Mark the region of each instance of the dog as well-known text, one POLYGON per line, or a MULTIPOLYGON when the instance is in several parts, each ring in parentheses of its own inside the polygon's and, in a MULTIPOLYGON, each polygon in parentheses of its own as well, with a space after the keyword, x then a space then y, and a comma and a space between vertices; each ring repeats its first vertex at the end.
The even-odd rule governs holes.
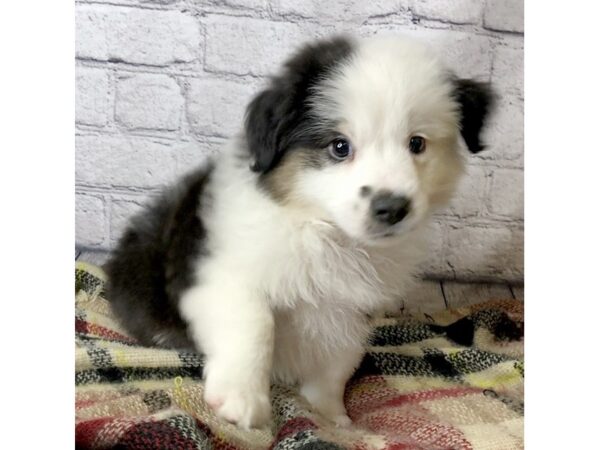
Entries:
POLYGON ((414 278, 426 249, 425 228, 431 213, 448 202, 463 171, 466 154, 484 149, 479 137, 495 97, 488 84, 456 77, 427 46, 403 37, 358 38, 339 36, 305 45, 287 61, 277 76, 248 105, 242 131, 233 138, 216 158, 188 175, 132 219, 106 266, 108 276, 107 297, 124 328, 143 344, 193 350, 204 355, 204 399, 218 416, 245 429, 265 425, 270 419, 270 381, 294 385, 315 410, 341 427, 350 425, 343 401, 345 385, 361 361, 370 334, 369 316, 394 308, 414 278))

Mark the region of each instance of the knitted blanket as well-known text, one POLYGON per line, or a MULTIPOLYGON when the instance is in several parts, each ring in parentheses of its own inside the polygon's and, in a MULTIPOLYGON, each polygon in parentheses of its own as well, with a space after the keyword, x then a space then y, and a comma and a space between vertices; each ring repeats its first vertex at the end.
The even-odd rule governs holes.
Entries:
POLYGON ((137 344, 116 322, 103 295, 104 273, 97 267, 79 261, 76 265, 76 351, 75 355, 76 411, 75 440, 79 449, 271 449, 275 450, 318 449, 394 450, 405 449, 523 449, 523 304, 516 300, 498 300, 461 309, 443 311, 432 316, 383 318, 374 320, 374 331, 367 355, 346 388, 345 403, 353 424, 349 429, 338 428, 313 411, 293 387, 272 385, 273 423, 265 429, 244 431, 217 418, 203 401, 202 358, 195 353, 143 347, 137 344))

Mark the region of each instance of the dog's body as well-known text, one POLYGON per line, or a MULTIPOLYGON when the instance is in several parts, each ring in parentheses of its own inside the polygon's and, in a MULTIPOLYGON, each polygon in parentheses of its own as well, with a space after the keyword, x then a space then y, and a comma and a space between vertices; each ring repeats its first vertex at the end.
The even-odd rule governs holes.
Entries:
POLYGON ((479 134, 491 97, 483 85, 453 78, 424 47, 399 39, 352 40, 339 38, 305 48, 287 63, 285 71, 249 104, 244 133, 232 140, 216 161, 188 176, 183 182, 163 195, 148 211, 134 219, 107 266, 109 275, 108 298, 127 329, 143 343, 195 349, 206 355, 205 398, 220 416, 245 427, 260 425, 270 416, 269 385, 271 378, 300 386, 300 391, 316 409, 342 426, 349 423, 343 403, 344 386, 363 356, 369 332, 367 315, 392 307, 410 284, 424 247, 421 237, 425 222, 432 210, 448 201, 462 170, 459 140, 461 133, 471 151, 480 151, 479 134))

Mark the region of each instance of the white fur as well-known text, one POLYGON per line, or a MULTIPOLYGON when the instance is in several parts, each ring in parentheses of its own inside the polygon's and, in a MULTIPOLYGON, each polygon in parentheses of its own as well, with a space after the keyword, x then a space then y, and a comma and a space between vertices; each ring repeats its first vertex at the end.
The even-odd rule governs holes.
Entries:
POLYGON ((448 101, 450 86, 438 61, 419 46, 396 39, 361 42, 358 53, 319 91, 328 110, 320 112, 336 119, 345 135, 349 137, 356 151, 353 161, 320 169, 305 169, 296 177, 293 192, 296 201, 282 206, 257 186, 257 176, 238 157, 241 138, 233 140, 218 159, 209 189, 211 204, 200 212, 209 237, 208 256, 203 257, 196 269, 198 283, 183 295, 180 305, 182 317, 189 323, 194 340, 207 356, 205 397, 219 415, 244 427, 261 426, 269 416, 269 378, 299 385, 301 394, 320 412, 342 426, 350 423, 343 404, 344 385, 362 358, 369 328, 365 314, 391 307, 408 286, 423 252, 422 229, 433 207, 445 202, 453 188, 463 165, 458 153, 458 121, 454 103, 448 101), (393 227, 393 237, 386 238, 369 222, 368 201, 357 194, 362 185, 408 195, 413 200, 413 210, 406 219, 393 227), (407 151, 408 141, 415 132, 427 138, 427 151, 416 157, 407 151))

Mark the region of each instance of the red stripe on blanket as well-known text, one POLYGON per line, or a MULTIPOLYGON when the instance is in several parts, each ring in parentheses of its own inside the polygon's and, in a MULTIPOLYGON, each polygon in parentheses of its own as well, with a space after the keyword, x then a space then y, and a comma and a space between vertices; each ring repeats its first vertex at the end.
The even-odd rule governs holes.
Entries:
POLYGON ((388 400, 381 405, 381 407, 387 407, 400 406, 404 404, 408 404, 419 403, 423 401, 434 400, 442 398, 453 398, 473 393, 481 393, 482 389, 468 388, 458 388, 436 389, 416 392, 408 394, 400 394, 388 400))
MULTIPOLYGON (((385 450, 416 450, 415 446, 410 445, 402 443, 392 443, 385 447, 385 450)), ((420 447, 416 447, 419 448, 420 450, 420 447)))
POLYGON ((378 409, 392 398, 398 396, 398 392, 388 386, 384 377, 380 376, 368 376, 350 383, 345 392, 345 396, 344 400, 349 417, 354 421, 358 420, 365 413, 378 409))
POLYGON ((220 437, 214 436, 212 441, 211 442, 213 450, 242 450, 242 448, 238 447, 231 443, 226 441, 225 439, 220 437))
POLYGON ((284 439, 298 433, 307 430, 317 429, 316 423, 305 417, 296 417, 284 423, 280 429, 270 448, 271 449, 279 442, 284 439))
POLYGON ((88 332, 87 322, 81 319, 76 318, 75 321, 75 329, 76 333, 78 333, 87 334, 88 332))
POLYGON ((76 331, 92 336, 104 338, 113 340, 117 340, 129 343, 136 343, 137 341, 130 337, 96 324, 88 322, 85 322, 79 326, 82 331, 79 331, 77 321, 76 324, 76 331))
POLYGON ((361 420, 358 424, 376 432, 382 433, 386 435, 396 443, 405 445, 409 443, 415 446, 433 450, 473 450, 472 446, 466 439, 462 433, 457 429, 445 424, 437 423, 422 417, 406 415, 405 413, 400 414, 392 409, 391 410, 383 411, 370 415, 361 420))
POLYGON ((399 394, 398 391, 388 386, 384 377, 368 377, 350 385, 346 392, 345 401, 349 415, 353 420, 357 420, 363 415, 371 413, 377 410, 391 407, 421 403, 423 401, 434 400, 442 398, 450 398, 463 396, 469 394, 483 391, 477 388, 465 387, 432 389, 408 393, 409 394, 399 394))
MULTIPOLYGON (((380 447, 384 450, 424 450, 420 447, 415 447, 414 445, 410 445, 402 443, 392 443, 386 442, 384 447, 380 447)), ((367 444, 363 442, 353 445, 352 450, 371 450, 373 449, 372 445, 367 444)))
POLYGON ((128 429, 118 440, 118 447, 125 448, 131 450, 143 450, 165 448, 169 448, 181 450, 197 450, 195 442, 186 435, 185 430, 181 430, 176 427, 171 425, 166 421, 157 421, 143 422, 136 424, 128 429))
POLYGON ((98 436, 99 431, 107 424, 114 420, 112 417, 104 417, 102 418, 89 420, 82 422, 76 424, 75 433, 75 443, 77 448, 85 449, 92 448, 92 447, 98 436))

